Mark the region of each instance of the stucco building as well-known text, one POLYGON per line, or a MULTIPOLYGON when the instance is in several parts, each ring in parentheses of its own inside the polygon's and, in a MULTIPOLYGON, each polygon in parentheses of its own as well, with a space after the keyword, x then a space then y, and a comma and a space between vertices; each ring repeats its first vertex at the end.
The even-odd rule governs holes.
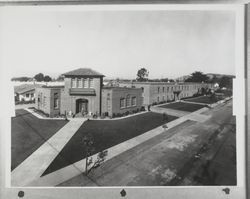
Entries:
POLYGON ((23 85, 15 86, 14 87, 14 91, 15 99, 16 103, 18 101, 33 101, 35 98, 35 89, 38 88, 42 87, 42 85, 38 84, 21 84, 23 85))
POLYGON ((204 88, 213 89, 213 84, 207 83, 202 83, 184 82, 180 83, 174 82, 166 83, 168 82, 120 82, 118 86, 122 87, 141 88, 143 91, 142 95, 143 99, 143 105, 147 105, 166 101, 171 101, 189 97, 191 97, 195 94, 201 92, 201 89, 204 88))
POLYGON ((36 94, 37 98, 36 103, 36 107, 37 109, 42 111, 45 113, 49 114, 50 117, 54 117, 60 114, 61 102, 61 91, 63 88, 63 86, 44 86, 40 88, 37 88, 36 90, 36 94))
POLYGON ((137 111, 141 109, 143 101, 142 100, 142 89, 140 88, 132 88, 112 87, 103 87, 102 92, 102 109, 104 114, 110 116, 124 113, 129 112, 137 111))
POLYGON ((69 72, 64 73, 64 86, 51 87, 45 86, 36 89, 36 94, 37 98, 36 103, 36 108, 48 114, 52 117, 59 115, 93 115, 99 116, 100 115, 113 116, 117 114, 129 113, 138 111, 143 106, 155 103, 171 101, 180 99, 190 97, 197 93, 200 93, 202 89, 213 89, 213 84, 203 83, 193 83, 187 82, 183 83, 149 82, 119 82, 119 86, 103 86, 103 79, 104 75, 89 68, 80 68, 69 72))
POLYGON ((102 84, 104 75, 91 69, 87 68, 79 68, 81 69, 74 70, 63 74, 64 78, 65 85, 61 92, 61 112, 62 114, 70 112, 73 114, 77 114, 82 112, 87 114, 89 113, 98 115, 102 113, 101 107, 102 95, 102 84))
POLYGON ((103 87, 103 75, 91 69, 87 68, 81 68, 63 74, 64 76, 64 81, 65 85, 61 87, 52 87, 45 86, 36 90, 36 94, 37 98, 36 103, 36 108, 46 113, 51 117, 54 117, 58 115, 80 115, 78 116, 87 115, 94 115, 98 116, 104 114, 108 116, 112 116, 115 114, 134 111, 140 109, 142 105, 142 89, 132 88, 107 87, 103 87))

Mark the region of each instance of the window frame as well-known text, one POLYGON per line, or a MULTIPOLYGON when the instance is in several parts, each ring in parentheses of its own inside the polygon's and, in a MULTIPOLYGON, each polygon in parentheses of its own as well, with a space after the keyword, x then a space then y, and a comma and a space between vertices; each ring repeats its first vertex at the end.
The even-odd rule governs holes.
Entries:
POLYGON ((120 109, 122 109, 126 108, 126 101, 124 97, 123 97, 121 98, 120 99, 120 109), (122 100, 123 102, 123 107, 122 104, 122 100))

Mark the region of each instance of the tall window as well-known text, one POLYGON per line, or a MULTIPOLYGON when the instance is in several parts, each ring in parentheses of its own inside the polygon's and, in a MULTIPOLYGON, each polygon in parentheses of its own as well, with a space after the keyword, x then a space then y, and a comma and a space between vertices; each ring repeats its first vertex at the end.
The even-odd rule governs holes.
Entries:
POLYGON ((46 106, 46 96, 44 96, 43 99, 43 106, 46 106))
POLYGON ((85 78, 83 81, 83 87, 85 88, 89 88, 89 83, 88 79, 85 78))
POLYGON ((136 97, 132 97, 132 106, 136 106, 136 97))
POLYGON ((120 108, 125 108, 125 98, 121 98, 120 101, 120 108))
POLYGON ((54 109, 58 109, 59 107, 59 97, 58 93, 54 93, 54 109))
POLYGON ((78 88, 82 88, 82 80, 83 79, 79 78, 77 80, 77 86, 78 88))
POLYGON ((162 88, 163 94, 165 91, 165 87, 162 88))
POLYGON ((169 87, 167 87, 167 92, 169 92, 169 87))
POLYGON ((127 95, 126 100, 126 107, 130 107, 131 105, 130 101, 131 103, 130 99, 131 101, 130 96, 131 95, 127 95))
POLYGON ((94 87, 94 83, 93 78, 90 78, 89 81, 89 87, 92 88, 94 87))
POLYGON ((158 94, 160 91, 160 87, 158 87, 158 94))
POLYGON ((72 78, 71 80, 71 84, 72 88, 76 88, 76 79, 72 78))

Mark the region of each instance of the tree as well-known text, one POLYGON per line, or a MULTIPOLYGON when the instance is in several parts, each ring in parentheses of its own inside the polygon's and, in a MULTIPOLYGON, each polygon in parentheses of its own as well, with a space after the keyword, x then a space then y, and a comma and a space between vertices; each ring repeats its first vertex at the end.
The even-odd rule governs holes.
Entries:
POLYGON ((63 75, 59 75, 56 80, 57 81, 63 81, 64 80, 64 76, 63 75))
POLYGON ((209 79, 209 77, 201 72, 197 71, 193 73, 192 73, 190 78, 189 76, 189 78, 184 81, 186 82, 207 82, 209 79))
POLYGON ((98 153, 97 158, 93 163, 93 157, 90 157, 95 151, 93 137, 88 134, 89 135, 84 136, 83 139, 83 144, 85 155, 86 162, 85 163, 85 175, 88 175, 91 170, 96 168, 100 166, 105 160, 108 154, 108 150, 104 150, 98 153))
POLYGON ((232 78, 228 76, 224 76, 220 79, 219 86, 221 88, 225 87, 228 88, 232 88, 232 78))
POLYGON ((32 78, 28 77, 15 77, 10 80, 12 81, 17 81, 26 82, 30 80, 32 78))
POLYGON ((149 73, 150 72, 146 70, 148 69, 142 68, 140 69, 139 69, 137 73, 137 77, 136 80, 142 82, 143 81, 145 81, 149 78, 147 78, 149 73))
POLYGON ((45 77, 44 75, 44 80, 45 82, 49 82, 53 80, 52 79, 50 76, 46 75, 45 77))
POLYGON ((43 73, 38 73, 38 74, 34 76, 34 79, 39 82, 44 81, 44 77, 43 73))
POLYGON ((83 144, 85 155, 86 162, 85 163, 85 173, 87 176, 88 172, 88 167, 91 163, 92 165, 92 157, 90 160, 89 157, 94 151, 95 150, 93 146, 93 138, 89 135, 87 135, 83 137, 83 144))

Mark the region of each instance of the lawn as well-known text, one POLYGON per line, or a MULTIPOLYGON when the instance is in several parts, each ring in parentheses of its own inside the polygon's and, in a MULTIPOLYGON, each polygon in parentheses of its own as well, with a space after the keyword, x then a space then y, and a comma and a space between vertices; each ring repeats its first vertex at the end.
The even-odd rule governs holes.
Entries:
MULTIPOLYGON (((164 124, 167 121, 163 121, 163 117, 162 114, 150 112, 123 119, 119 120, 112 120, 108 121, 94 120, 86 121, 75 134, 59 154, 54 160, 44 173, 44 175, 57 170, 74 163, 84 158, 85 158, 84 148, 82 141, 84 135, 89 134, 93 137, 94 149, 93 154, 109 148, 130 139, 146 132, 164 124)), ((168 121, 172 121, 178 117, 168 115, 168 121)))
POLYGON ((183 101, 187 101, 201 103, 210 104, 214 103, 218 101, 219 100, 215 99, 217 101, 212 101, 210 97, 208 96, 201 96, 199 97, 198 97, 186 99, 183 101))
POLYGON ((34 116, 30 113, 22 109, 18 109, 20 110, 16 110, 16 117, 11 118, 11 171, 15 168, 37 149, 47 140, 68 122, 61 120, 45 120, 39 119, 34 116))
POLYGON ((182 111, 193 112, 206 106, 202 105, 196 104, 193 104, 180 102, 177 102, 168 104, 164 105, 159 107, 162 108, 166 108, 178 110, 182 111))

